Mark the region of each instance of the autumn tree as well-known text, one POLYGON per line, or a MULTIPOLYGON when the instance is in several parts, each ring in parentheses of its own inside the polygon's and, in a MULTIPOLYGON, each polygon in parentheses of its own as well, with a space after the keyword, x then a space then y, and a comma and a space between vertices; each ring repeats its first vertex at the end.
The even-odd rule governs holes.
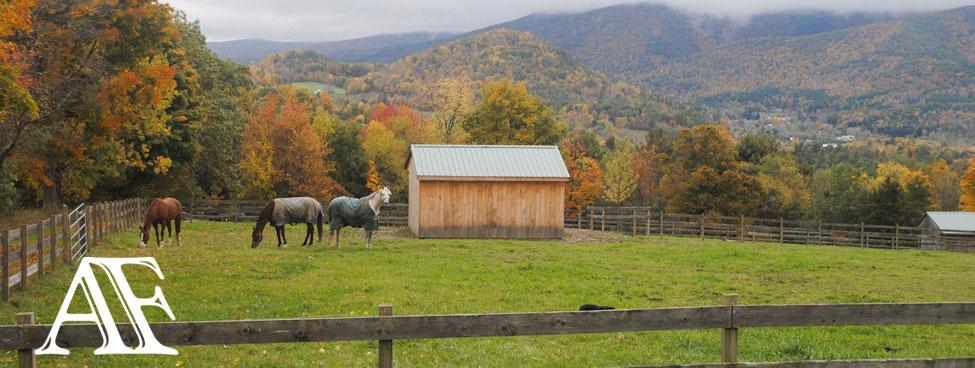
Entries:
POLYGON ((341 120, 333 116, 332 129, 328 139, 332 149, 326 158, 330 162, 335 163, 335 170, 332 177, 353 196, 363 196, 369 193, 366 187, 368 166, 369 160, 364 150, 361 136, 362 128, 359 123, 341 120))
POLYGON ((370 160, 369 163, 369 169, 366 174, 367 180, 366 187, 369 191, 374 192, 380 190, 382 187, 378 172, 375 165, 374 161, 370 160))
POLYGON ((632 150, 632 145, 627 139, 623 143, 617 144, 614 150, 608 155, 603 166, 606 168, 604 172, 604 190, 603 194, 608 201, 619 206, 625 201, 630 198, 637 188, 637 183, 639 176, 634 173, 631 169, 631 164, 633 155, 632 150))
POLYGON ((680 131, 675 142, 673 161, 661 181, 661 189, 669 199, 667 208, 671 211, 686 213, 733 215, 749 215, 755 212, 766 193, 756 178, 745 173, 739 168, 733 142, 727 130, 723 126, 706 125, 680 131))
POLYGON ((468 142, 476 144, 510 144, 533 145, 549 145, 558 143, 565 134, 567 129, 564 124, 555 120, 553 112, 542 99, 529 93, 524 82, 513 84, 508 78, 493 82, 486 82, 482 89, 482 99, 468 119, 464 121, 463 126, 468 135, 468 142))
POLYGON ((956 211, 959 207, 959 201, 962 194, 959 175, 949 167, 946 161, 943 159, 931 166, 929 177, 931 182, 931 195, 933 202, 934 208, 941 211, 956 211))
POLYGON ((474 111, 476 90, 474 82, 466 76, 455 77, 448 76, 428 84, 422 84, 418 91, 424 107, 431 112, 430 119, 437 132, 437 143, 445 143, 450 144, 462 142, 465 134, 461 129, 459 124, 474 111))
POLYGON ((374 162, 380 181, 392 191, 394 198, 404 198, 408 192, 408 179, 404 169, 406 157, 409 147, 409 142, 396 136, 392 129, 377 121, 372 121, 362 130, 362 146, 367 159, 374 162))
POLYGON ((807 178, 802 174, 793 156, 785 154, 773 154, 764 154, 757 167, 757 178, 768 195, 763 198, 758 214, 762 217, 773 218, 789 218, 796 219, 805 214, 810 198, 807 178))
POLYGON ((664 170, 669 164, 671 159, 669 153, 673 145, 672 141, 662 135, 662 131, 652 131, 647 135, 647 139, 634 153, 630 165, 631 169, 637 176, 637 187, 633 197, 644 206, 651 206, 657 208, 663 208, 667 202, 660 190, 660 181, 664 174, 664 170))
POLYGON ((571 179, 566 185, 565 194, 565 208, 579 210, 594 203, 595 199, 599 197, 603 190, 603 172, 596 160, 587 156, 587 151, 583 146, 577 143, 571 143, 561 147, 561 152, 571 179))
POLYGON ((279 94, 275 91, 267 95, 264 103, 249 120, 242 144, 242 160, 240 166, 245 185, 244 197, 267 199, 277 196, 308 196, 323 199, 346 193, 329 175, 333 168, 325 164, 325 159, 330 149, 327 144, 329 126, 317 126, 307 103, 298 101, 290 87, 284 87, 279 94))
POLYGON ((811 204, 812 214, 823 221, 841 223, 855 223, 861 221, 862 206, 869 192, 866 174, 861 170, 847 164, 840 164, 830 168, 817 171, 813 176, 811 183, 811 204))
POLYGON ((971 165, 961 179, 961 186, 962 194, 960 200, 960 206, 963 211, 975 211, 975 161, 973 161, 971 165))
POLYGON ((773 138, 764 134, 747 134, 740 138, 735 147, 741 161, 747 162, 758 165, 766 156, 779 150, 779 143, 773 138))

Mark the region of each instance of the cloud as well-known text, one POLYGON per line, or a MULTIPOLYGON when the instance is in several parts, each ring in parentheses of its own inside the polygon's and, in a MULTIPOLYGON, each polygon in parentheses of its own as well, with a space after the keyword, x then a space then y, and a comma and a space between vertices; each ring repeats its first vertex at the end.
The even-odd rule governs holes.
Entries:
MULTIPOLYGON (((163 0, 177 9, 185 11, 189 19, 199 19, 203 31, 210 41, 256 38, 286 41, 320 41, 349 39, 379 34, 429 31, 438 32, 464 32, 515 19, 535 12, 577 12, 623 3, 634 3, 638 1, 623 1, 612 3, 599 0, 504 0, 490 1, 457 0, 451 1, 323 0, 163 0)), ((690 12, 722 16, 743 17, 757 13, 790 10, 813 9, 808 1, 792 0, 756 0, 734 1, 710 0, 666 0, 659 2, 690 12)), ((922 2, 914 0, 819 0, 814 9, 841 12, 867 11, 874 12, 895 12, 943 10, 967 5, 964 0, 933 0, 922 2)))

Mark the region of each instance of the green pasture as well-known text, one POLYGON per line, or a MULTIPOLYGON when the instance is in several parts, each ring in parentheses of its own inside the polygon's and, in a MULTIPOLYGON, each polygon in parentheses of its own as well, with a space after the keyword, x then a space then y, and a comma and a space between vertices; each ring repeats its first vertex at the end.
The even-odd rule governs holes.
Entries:
POLYGON ((320 89, 326 91, 331 95, 345 95, 346 93, 345 89, 339 87, 318 82, 295 82, 290 85, 295 88, 306 88, 309 92, 314 93, 315 91, 320 89))
MULTIPOLYGON (((153 286, 160 285, 178 321, 358 316, 375 316, 379 303, 393 303, 395 314, 446 314, 577 310, 585 302, 625 308, 719 305, 722 293, 738 293, 742 304, 909 302, 970 302, 975 300, 975 254, 747 243, 687 238, 626 238, 633 241, 598 244, 539 241, 475 240, 417 240, 406 230, 385 231, 385 236, 373 239, 373 249, 364 249, 362 232, 345 231, 342 249, 326 249, 321 242, 310 248, 298 248, 305 226, 288 227, 291 244, 286 250, 275 247, 273 228, 266 231, 264 244, 255 250, 249 247, 251 225, 200 221, 184 224, 183 247, 139 248, 134 230, 107 236, 91 255, 107 257, 155 256, 165 275, 164 281, 136 267, 127 272, 138 296, 149 296, 153 286)), ((397 367, 510 367, 533 366, 558 367, 620 366, 720 362, 720 330, 658 332, 395 341, 394 358, 397 367)), ((738 353, 741 361, 766 361, 826 359, 954 357, 975 356, 975 326, 836 327, 741 329, 738 353)), ((180 347, 178 356, 94 356, 91 349, 73 349, 69 356, 39 356, 40 366, 102 367, 241 367, 376 366, 377 342, 354 342, 180 347)), ((14 291, 10 302, 0 304, 2 323, 14 324, 16 312, 35 311, 39 323, 52 323, 74 271, 60 264, 58 270, 33 283, 27 292, 14 291)), ((1 366, 15 365, 16 352, 2 352, 1 366)), ((167 318, 156 308, 144 309, 151 320, 162 321, 167 318)), ((71 311, 78 312, 85 303, 75 300, 71 311)))

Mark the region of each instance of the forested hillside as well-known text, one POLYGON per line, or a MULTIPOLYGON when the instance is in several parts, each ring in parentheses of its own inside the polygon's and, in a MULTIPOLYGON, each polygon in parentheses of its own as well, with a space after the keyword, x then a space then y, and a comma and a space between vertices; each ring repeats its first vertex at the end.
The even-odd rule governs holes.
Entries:
POLYGON ((307 52, 290 52, 273 55, 253 66, 258 81, 287 83, 313 81, 344 88, 347 99, 374 103, 382 102, 398 104, 423 105, 421 98, 423 87, 448 77, 466 77, 475 82, 505 78, 525 82, 530 92, 542 98, 559 113, 559 117, 572 126, 587 127, 602 125, 606 128, 645 130, 658 126, 690 126, 708 122, 707 116, 652 92, 614 79, 587 67, 569 54, 526 33, 507 30, 496 30, 452 42, 411 55, 391 64, 344 64, 307 52))
POLYGON ((748 108, 759 111, 785 109, 801 120, 811 120, 839 127, 860 127, 889 136, 927 136, 957 142, 953 137, 975 137, 975 29, 975 7, 966 7, 944 12, 879 23, 828 33, 792 38, 751 39, 728 44, 633 74, 630 79, 651 86, 661 92, 693 104, 702 104, 736 118, 735 113, 748 108))

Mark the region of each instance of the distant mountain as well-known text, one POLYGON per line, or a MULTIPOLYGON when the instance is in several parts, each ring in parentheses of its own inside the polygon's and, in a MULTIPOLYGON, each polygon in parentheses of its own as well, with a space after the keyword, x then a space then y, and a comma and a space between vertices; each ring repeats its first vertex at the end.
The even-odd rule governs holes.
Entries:
POLYGON ((799 118, 823 122, 829 125, 857 126, 890 136, 935 136, 940 139, 975 137, 975 5, 948 11, 910 17, 830 32, 797 37, 751 38, 722 45, 656 65, 628 75, 628 81, 647 86, 690 103, 704 105, 720 111, 731 111, 749 108, 765 111, 780 109, 793 112, 799 118))
MULTIPOLYGON (((475 81, 507 78, 517 82, 524 81, 530 92, 541 97, 571 125, 589 127, 602 124, 606 128, 645 130, 658 126, 689 126, 709 122, 708 116, 646 90, 614 79, 591 69, 561 49, 539 40, 528 33, 508 30, 494 30, 447 43, 406 57, 392 64, 347 64, 347 72, 340 69, 342 64, 308 52, 288 52, 271 56, 255 65, 253 69, 277 75, 280 82, 296 82, 315 81, 343 88, 348 93, 344 98, 375 103, 382 101, 387 103, 416 104, 415 92, 419 86, 431 84, 441 78, 452 76, 466 76, 475 81)), ((256 80, 274 80, 262 77, 256 80)))
POLYGON ((334 59, 347 62, 380 61, 391 62, 401 57, 428 47, 432 43, 441 43, 447 39, 451 39, 458 34, 454 33, 417 32, 413 33, 379 35, 355 39, 326 42, 285 42, 262 40, 242 40, 218 42, 208 42, 207 46, 222 58, 229 58, 241 63, 246 63, 263 59, 271 54, 294 50, 311 50, 334 59))
POLYGON ((293 42, 273 41, 257 39, 247 39, 243 40, 237 40, 217 42, 207 42, 207 47, 217 54, 220 58, 225 59, 229 58, 240 63, 246 64, 252 61, 263 59, 271 54, 292 50, 303 49, 307 47, 310 43, 300 42, 293 42))

